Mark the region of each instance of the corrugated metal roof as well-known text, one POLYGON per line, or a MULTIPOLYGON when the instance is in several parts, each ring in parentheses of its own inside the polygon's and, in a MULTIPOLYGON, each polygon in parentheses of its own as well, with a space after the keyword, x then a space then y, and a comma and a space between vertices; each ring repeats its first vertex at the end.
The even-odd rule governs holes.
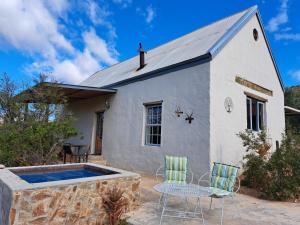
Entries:
POLYGON ((240 22, 250 12, 258 8, 255 6, 209 25, 194 31, 181 37, 160 46, 148 51, 145 57, 147 65, 142 69, 137 71, 139 64, 139 56, 134 57, 95 73, 84 81, 79 84, 81 85, 99 87, 111 86, 112 85, 133 78, 137 78, 152 71, 154 71, 185 61, 204 55, 210 52, 216 45, 220 45, 220 41, 232 30, 232 27, 240 22))

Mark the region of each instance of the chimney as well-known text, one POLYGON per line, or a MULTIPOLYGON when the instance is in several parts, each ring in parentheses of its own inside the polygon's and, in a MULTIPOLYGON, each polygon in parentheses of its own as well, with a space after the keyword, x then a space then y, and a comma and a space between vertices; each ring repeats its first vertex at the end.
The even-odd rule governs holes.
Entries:
POLYGON ((143 48, 142 45, 142 43, 139 43, 139 49, 138 49, 140 60, 140 65, 138 69, 136 70, 139 70, 143 68, 143 66, 144 68, 146 64, 145 63, 145 53, 146 53, 143 48))

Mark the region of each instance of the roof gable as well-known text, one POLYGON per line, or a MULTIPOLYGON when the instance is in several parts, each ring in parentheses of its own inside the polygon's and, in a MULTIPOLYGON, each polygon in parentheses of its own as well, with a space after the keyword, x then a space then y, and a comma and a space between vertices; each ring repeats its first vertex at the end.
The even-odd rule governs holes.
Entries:
MULTIPOLYGON (((257 6, 253 6, 253 7, 196 30, 183 36, 148 51, 146 55, 146 61, 147 65, 142 69, 137 71, 139 60, 138 56, 129 59, 97 72, 79 84, 81 85, 97 87, 115 87, 139 80, 144 79, 151 78, 153 74, 159 74, 160 71, 186 63, 202 60, 208 61, 212 59, 232 38, 249 20, 253 15, 258 14, 259 16, 257 6)), ((263 32, 282 87, 283 89, 283 84, 269 45, 264 32, 263 32)))

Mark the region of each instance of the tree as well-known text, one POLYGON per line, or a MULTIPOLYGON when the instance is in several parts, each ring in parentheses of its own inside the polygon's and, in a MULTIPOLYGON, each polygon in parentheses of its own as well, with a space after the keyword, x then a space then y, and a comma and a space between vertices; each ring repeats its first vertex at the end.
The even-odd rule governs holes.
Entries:
POLYGON ((0 163, 9 166, 32 165, 51 164, 57 162, 57 154, 65 140, 77 134, 77 130, 73 126, 73 120, 72 116, 66 114, 65 109, 67 102, 67 98, 58 91, 56 83, 45 83, 47 76, 41 75, 34 81, 35 85, 34 88, 27 88, 29 85, 19 85, 12 81, 7 74, 3 74, 0 79, 0 121, 2 121, 0 127, 0 163))
MULTIPOLYGON (((300 109, 300 85, 296 86, 294 86, 292 87, 286 88, 285 93, 285 105, 288 106, 298 109, 300 109)), ((297 116, 290 116, 286 117, 286 126, 288 131, 292 131, 295 134, 299 134, 300 130, 300 117, 299 115, 297 116)))

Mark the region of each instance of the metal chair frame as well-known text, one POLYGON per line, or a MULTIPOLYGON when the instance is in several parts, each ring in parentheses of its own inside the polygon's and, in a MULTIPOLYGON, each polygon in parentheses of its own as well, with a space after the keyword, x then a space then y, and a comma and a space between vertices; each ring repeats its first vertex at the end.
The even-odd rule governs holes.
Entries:
MULTIPOLYGON (((212 202, 213 198, 221 198, 222 200, 221 217, 221 225, 223 225, 224 209, 224 199, 230 197, 231 197, 233 201, 236 194, 240 189, 240 180, 237 175, 235 184, 237 183, 238 185, 234 187, 236 189, 232 191, 230 195, 226 196, 218 197, 210 196, 210 211, 212 207, 212 202)), ((211 183, 212 171, 208 171, 201 176, 198 181, 198 185, 201 185, 201 183, 206 182, 207 182, 208 186, 211 187, 211 183), (204 179, 202 178, 207 177, 208 175, 209 179, 204 179)), ((236 204, 232 204, 235 205, 237 211, 238 211, 239 216, 240 218, 240 214, 239 209, 236 204)), ((221 163, 219 164, 226 165, 228 164, 223 164, 221 163)), ((230 165, 228 165, 228 166, 232 166, 230 165)), ((198 200, 199 202, 199 199, 198 200)))
MULTIPOLYGON (((163 177, 164 181, 166 180, 165 175, 165 170, 164 172, 165 165, 161 165, 156 171, 156 181, 159 182, 159 178, 157 177, 163 177)), ((187 178, 190 178, 190 181, 186 183, 193 183, 193 179, 194 175, 188 162, 187 173, 187 178)), ((164 200, 164 194, 162 194, 159 199, 158 207, 160 208, 161 206, 161 204, 164 200)), ((187 198, 186 201, 187 203, 187 198)))

